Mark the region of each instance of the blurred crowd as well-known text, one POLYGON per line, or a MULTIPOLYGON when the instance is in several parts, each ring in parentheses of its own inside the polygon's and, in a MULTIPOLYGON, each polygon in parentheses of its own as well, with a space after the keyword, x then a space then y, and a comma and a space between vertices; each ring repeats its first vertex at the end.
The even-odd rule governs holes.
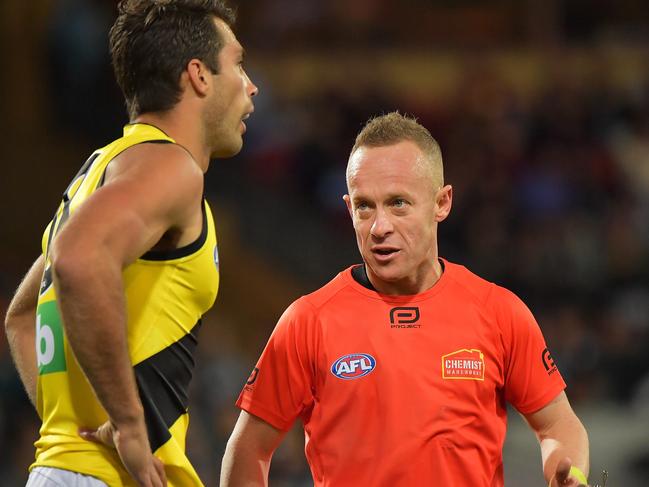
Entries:
MULTIPOLYGON (((446 182, 454 186, 455 198, 452 216, 440 226, 440 255, 465 265, 489 279, 516 290, 534 311, 570 384, 574 400, 610 398, 621 401, 629 400, 640 380, 649 370, 649 356, 645 349, 649 339, 649 85, 637 86, 634 92, 621 91, 605 83, 582 85, 559 75, 534 94, 523 99, 489 66, 479 65, 468 68, 453 94, 445 100, 384 97, 367 89, 317 93, 296 101, 294 105, 278 104, 258 117, 289 119, 281 137, 258 134, 266 140, 248 150, 235 170, 237 177, 246 176, 246 193, 267 195, 273 206, 261 206, 253 197, 237 205, 241 218, 246 218, 248 236, 258 250, 317 285, 345 266, 358 261, 351 225, 341 195, 345 193, 345 168, 349 150, 360 127, 368 117, 396 108, 417 116, 439 141, 444 155, 446 182)), ((214 181, 214 190, 219 192, 219 181, 214 181)))
MULTIPOLYGON (((518 293, 533 310, 569 388, 569 396, 575 405, 614 402, 634 408, 640 415, 649 412, 649 133, 649 84, 640 85, 628 90, 607 84, 606 71, 586 84, 557 72, 537 93, 522 97, 491 67, 480 64, 468 67, 452 95, 444 99, 383 96, 369 87, 310 94, 292 105, 278 104, 264 116, 289 122, 276 137, 258 134, 265 142, 247 152, 235 174, 246 173, 245 194, 263 195, 263 199, 245 198, 234 209, 246 222, 246 237, 267 258, 291 269, 314 289, 348 264, 359 262, 350 221, 340 195, 345 194, 345 165, 354 137, 365 120, 375 114, 396 108, 416 116, 440 142, 444 156, 446 181, 454 186, 455 200, 451 217, 440 226, 440 254, 518 293)), ((646 472, 649 447, 632 462, 646 472)), ((242 181, 224 179, 222 188, 215 180, 214 191, 232 189, 242 181)))
MULTIPOLYGON (((288 283, 287 299, 314 290, 347 266, 360 261, 342 196, 345 192, 345 165, 356 134, 370 116, 397 109, 415 116, 442 145, 446 182, 455 187, 452 216, 440 226, 440 255, 516 292, 530 306, 541 326, 575 404, 614 403, 649 415, 649 146, 649 75, 623 82, 619 66, 598 58, 600 51, 588 46, 579 52, 589 60, 578 69, 568 45, 526 46, 530 58, 544 59, 543 68, 523 83, 508 76, 493 56, 459 48, 450 51, 453 77, 441 89, 434 60, 426 74, 405 73, 406 53, 412 66, 413 48, 386 45, 401 33, 376 19, 385 17, 391 2, 328 2, 265 0, 255 9, 241 5, 241 38, 251 44, 247 69, 261 89, 242 153, 231 161, 217 161, 207 178, 207 196, 215 202, 217 220, 237 222, 230 228, 246 251, 222 276, 223 298, 233 300, 207 317, 194 385, 189 450, 207 484, 215 486, 218 463, 237 413, 232 404, 286 301, 275 302, 267 313, 247 322, 245 311, 250 299, 244 284, 239 294, 227 290, 238 282, 288 283), (332 67, 322 57, 333 20, 340 20, 344 39, 379 48, 342 56, 338 76, 317 76, 332 67), (393 71, 404 80, 398 90, 384 69, 374 75, 371 67, 397 52, 393 71), (272 68, 275 62, 285 68, 286 80, 272 68), (301 51, 293 42, 312 38, 301 51), (292 51, 289 61, 280 57, 283 48, 292 51), (245 271, 244 279, 226 278, 245 271), (264 265, 244 265, 252 259, 264 265)), ((104 39, 113 14, 111 2, 66 1, 49 17, 43 38, 44 74, 48 94, 44 112, 51 128, 79 139, 79 165, 90 149, 115 137, 125 115, 119 92, 112 81, 104 39)), ((35 416, 21 388, 4 340, 0 340, 0 476, 2 485, 21 485, 37 434, 35 416)), ((447 11, 447 19, 463 19, 476 29, 462 39, 470 44, 490 35, 500 43, 516 41, 518 33, 507 21, 512 12, 475 7, 463 15, 447 11), (485 32, 484 18, 501 20, 485 32)), ((302 459, 302 437, 296 432, 278 453, 273 462, 273 485, 301 486, 311 484, 302 459)), ((20 276, 0 271, 0 311, 5 307, 20 276)), ((413 64, 431 65, 430 57, 421 32, 410 41, 418 43, 413 64)), ((649 447, 630 460, 629 467, 649 471, 649 447)), ((646 53, 632 41, 622 49, 648 61, 646 53)), ((521 53, 508 65, 523 71, 528 68, 526 55, 521 53)), ((582 40, 593 32, 568 31, 582 40)), ((559 28, 545 30, 554 41, 559 28)), ((629 38, 637 33, 629 19, 629 38)), ((414 13, 407 9, 401 14, 412 20, 414 13)), ((223 249, 220 257, 227 267, 228 256, 223 249)), ((439 62, 440 76, 450 70, 439 62)))

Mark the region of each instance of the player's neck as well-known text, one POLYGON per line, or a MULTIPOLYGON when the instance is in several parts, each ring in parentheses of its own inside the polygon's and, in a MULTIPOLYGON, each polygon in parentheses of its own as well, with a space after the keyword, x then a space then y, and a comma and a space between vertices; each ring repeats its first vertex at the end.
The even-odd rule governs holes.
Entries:
POLYGON ((154 113, 152 112, 139 115, 132 123, 143 123, 155 126, 182 146, 190 153, 203 172, 206 172, 209 166, 210 158, 209 150, 203 142, 204 138, 199 128, 176 110, 163 113, 154 113))

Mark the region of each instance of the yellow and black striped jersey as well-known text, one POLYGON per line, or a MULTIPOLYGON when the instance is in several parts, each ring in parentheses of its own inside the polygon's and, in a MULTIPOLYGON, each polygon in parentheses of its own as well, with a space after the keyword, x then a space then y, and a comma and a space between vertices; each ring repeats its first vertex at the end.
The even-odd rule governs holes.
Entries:
MULTIPOLYGON (((203 485, 185 454, 185 439, 188 425, 187 392, 193 371, 198 332, 202 316, 213 304, 218 290, 219 278, 217 243, 212 215, 208 203, 203 201, 203 229, 198 239, 187 246, 170 251, 149 251, 123 270, 123 280, 127 306, 127 332, 129 351, 144 409, 149 438, 152 449, 165 465, 169 486, 203 485)), ((176 143, 156 127, 144 124, 132 124, 125 127, 123 137, 94 152, 82 167, 65 192, 57 213, 44 232, 42 248, 46 261, 38 302, 36 324, 36 341, 38 368, 37 407, 42 420, 39 438, 36 443, 36 459, 32 466, 47 466, 71 470, 99 478, 110 486, 135 485, 123 467, 115 451, 80 438, 77 431, 80 426, 97 427, 107 420, 107 416, 75 359, 66 339, 57 305, 48 256, 49 244, 68 218, 88 197, 102 185, 106 167, 122 151, 140 143, 176 143)))

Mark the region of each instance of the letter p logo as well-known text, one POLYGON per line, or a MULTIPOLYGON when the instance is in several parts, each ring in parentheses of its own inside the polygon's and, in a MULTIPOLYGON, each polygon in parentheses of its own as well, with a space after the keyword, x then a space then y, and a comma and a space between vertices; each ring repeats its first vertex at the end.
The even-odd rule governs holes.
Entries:
POLYGON ((409 324, 417 322, 420 317, 419 307, 395 307, 390 310, 390 324, 409 324))

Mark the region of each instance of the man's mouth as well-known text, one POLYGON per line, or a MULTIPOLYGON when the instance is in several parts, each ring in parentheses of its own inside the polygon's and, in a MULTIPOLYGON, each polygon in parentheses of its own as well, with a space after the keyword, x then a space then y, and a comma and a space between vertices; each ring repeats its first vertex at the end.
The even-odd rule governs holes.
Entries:
POLYGON ((250 111, 245 113, 241 118, 240 122, 243 134, 246 130, 247 129, 246 125, 244 121, 248 119, 253 111, 253 110, 250 111))
POLYGON ((388 261, 394 256, 398 254, 400 250, 398 248, 384 247, 376 247, 371 250, 373 254, 378 261, 388 261))

